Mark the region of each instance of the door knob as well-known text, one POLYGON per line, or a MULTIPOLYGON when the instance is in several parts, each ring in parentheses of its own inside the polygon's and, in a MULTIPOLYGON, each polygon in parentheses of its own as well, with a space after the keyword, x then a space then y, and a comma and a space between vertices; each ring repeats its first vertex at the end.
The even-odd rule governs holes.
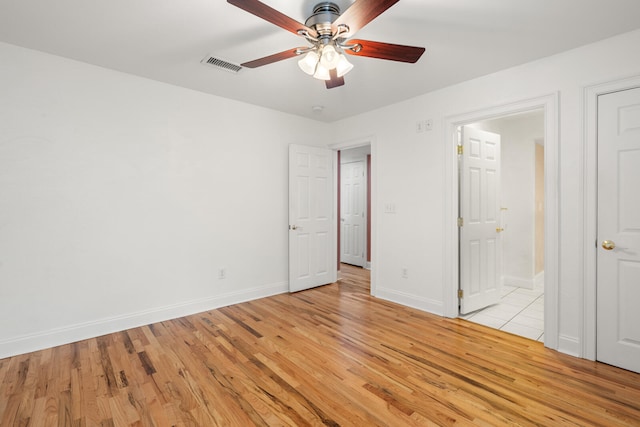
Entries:
POLYGON ((606 250, 610 250, 614 249, 616 245, 615 244, 613 241, 605 240, 602 243, 602 247, 606 250))
POLYGON ((496 229, 497 234, 498 233, 499 233, 505 230, 503 229, 505 228, 497 227, 496 229))
POLYGON ((298 227, 295 225, 293 225, 289 227, 291 230, 296 230, 298 227))

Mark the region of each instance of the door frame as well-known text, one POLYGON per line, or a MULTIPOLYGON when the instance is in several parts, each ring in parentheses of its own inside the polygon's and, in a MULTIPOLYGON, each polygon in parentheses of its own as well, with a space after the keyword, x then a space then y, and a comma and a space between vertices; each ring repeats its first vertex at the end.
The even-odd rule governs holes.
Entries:
POLYGON ((584 198, 583 237, 583 258, 582 256, 584 286, 582 293, 583 324, 582 329, 582 357, 591 360, 596 360, 597 338, 597 277, 596 273, 597 249, 597 187, 598 183, 597 174, 597 144, 598 96, 614 92, 640 87, 640 76, 636 75, 618 80, 606 82, 585 87, 583 91, 584 109, 583 121, 585 140, 583 152, 583 169, 582 173, 584 198))
POLYGON ((544 134, 545 146, 545 298, 544 346, 557 350, 559 346, 558 302, 559 250, 559 188, 558 99, 560 95, 556 92, 548 95, 485 108, 466 113, 445 117, 444 135, 445 147, 445 183, 443 190, 445 203, 444 218, 445 229, 444 250, 444 316, 453 318, 459 316, 458 302, 459 270, 459 253, 457 217, 458 213, 458 168, 457 149, 458 139, 457 128, 468 124, 537 109, 544 110, 545 126, 544 134))
MULTIPOLYGON (((369 173, 371 177, 370 194, 370 203, 371 207, 370 212, 371 219, 370 223, 371 231, 371 240, 370 238, 371 250, 370 279, 370 294, 376 297, 378 280, 377 271, 377 261, 378 257, 377 244, 377 211, 375 207, 377 199, 377 179, 376 175, 377 169, 377 146, 375 136, 370 135, 329 145, 329 148, 335 151, 345 150, 369 145, 371 149, 371 163, 369 173)), ((341 166, 338 163, 336 169, 341 166)), ((337 189, 337 177, 335 189, 337 189)))

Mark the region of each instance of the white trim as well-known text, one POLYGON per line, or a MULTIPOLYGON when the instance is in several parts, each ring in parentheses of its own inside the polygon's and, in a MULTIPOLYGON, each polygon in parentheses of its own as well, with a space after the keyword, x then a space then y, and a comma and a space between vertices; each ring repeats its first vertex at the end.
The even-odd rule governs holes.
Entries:
POLYGON ((377 297, 379 298, 423 311, 439 315, 443 311, 443 306, 442 302, 426 298, 418 297, 416 295, 398 291, 395 289, 379 287, 377 297))
POLYGON ((456 145, 457 144, 456 131, 458 126, 540 108, 544 109, 545 123, 545 248, 545 346, 554 349, 558 349, 559 339, 559 303, 558 285, 559 269, 559 174, 558 167, 559 163, 558 94, 554 93, 542 97, 518 101, 445 118, 444 139, 446 145, 443 194, 445 205, 443 222, 445 226, 444 253, 444 315, 448 317, 458 317, 458 229, 457 225, 458 199, 458 183, 456 145))
POLYGON ((150 324, 178 318, 239 303, 288 292, 288 282, 280 282, 256 287, 240 292, 230 292, 222 295, 178 303, 162 307, 132 313, 68 326, 16 337, 0 341, 0 359, 79 341, 150 324))
MULTIPOLYGON (((377 211, 376 207, 377 199, 377 145, 375 136, 371 135, 355 139, 341 142, 329 145, 329 148, 336 150, 342 150, 360 147, 370 145, 371 149, 371 239, 371 257, 370 266, 377 265, 376 261, 378 258, 377 239, 377 211)), ((376 268, 370 267, 371 271, 370 278, 370 292, 372 296, 377 296, 377 289, 378 277, 376 268)))
MULTIPOLYGON (((581 343, 579 338, 560 334, 558 339, 559 343, 559 347, 563 353, 576 357, 581 357, 581 343)), ((545 342, 546 340, 546 334, 545 336, 545 342)))
POLYGON ((338 183, 338 169, 340 165, 338 161, 337 151, 333 150, 332 154, 333 172, 333 209, 332 214, 334 226, 334 232, 332 233, 332 252, 331 257, 335 266, 333 272, 333 282, 338 281, 339 267, 338 263, 340 250, 337 248, 338 238, 338 212, 339 200, 337 200, 337 191, 336 191, 338 183))
POLYGON ((531 290, 537 287, 544 285, 544 270, 535 275, 531 278, 511 276, 504 276, 502 279, 504 284, 531 290))
POLYGON ((596 350, 597 338, 596 333, 597 319, 596 315, 597 304, 596 300, 597 288, 596 271, 597 251, 596 247, 597 231, 597 102, 598 96, 609 93, 633 88, 640 87, 640 75, 592 85, 584 88, 583 92, 584 114, 583 130, 584 134, 583 169, 584 206, 583 229, 583 275, 584 279, 583 300, 582 357, 591 360, 596 360, 596 350))
POLYGON ((544 270, 535 275, 533 281, 534 288, 536 287, 543 286, 544 284, 544 270))
POLYGON ((534 278, 528 278, 512 276, 504 276, 502 279, 504 284, 525 289, 534 289, 534 278))

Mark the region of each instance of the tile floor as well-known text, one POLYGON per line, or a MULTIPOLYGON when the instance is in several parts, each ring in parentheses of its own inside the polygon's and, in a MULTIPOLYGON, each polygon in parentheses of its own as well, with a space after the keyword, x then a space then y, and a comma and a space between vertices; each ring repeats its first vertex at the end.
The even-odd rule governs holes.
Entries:
POLYGON ((534 290, 505 285, 502 290, 502 297, 499 303, 460 317, 466 320, 535 340, 543 342, 544 336, 544 285, 536 286, 534 290))

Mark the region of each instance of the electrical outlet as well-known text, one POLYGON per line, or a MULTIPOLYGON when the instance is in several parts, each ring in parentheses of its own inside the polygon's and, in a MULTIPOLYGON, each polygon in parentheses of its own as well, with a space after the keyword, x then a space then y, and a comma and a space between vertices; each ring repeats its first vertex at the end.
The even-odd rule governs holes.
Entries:
POLYGON ((416 133, 421 133, 425 131, 424 124, 426 123, 423 121, 417 121, 416 124, 416 133))
POLYGON ((408 269, 405 267, 403 267, 401 273, 401 277, 404 278, 408 278, 408 269))
POLYGON ((224 268, 220 268, 218 274, 218 279, 222 280, 225 279, 226 279, 226 269, 224 268))

